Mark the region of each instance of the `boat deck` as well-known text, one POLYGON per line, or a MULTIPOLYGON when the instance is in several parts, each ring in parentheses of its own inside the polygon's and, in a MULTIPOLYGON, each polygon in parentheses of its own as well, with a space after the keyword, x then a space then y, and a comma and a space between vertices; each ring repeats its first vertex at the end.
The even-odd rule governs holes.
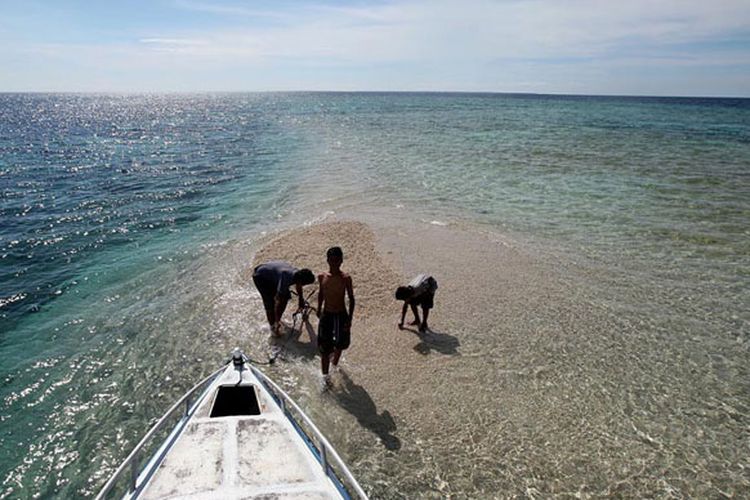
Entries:
POLYGON ((190 421, 144 489, 140 498, 156 499, 175 498, 214 499, 317 499, 342 498, 340 494, 295 428, 249 370, 242 371, 241 388, 254 387, 259 415, 211 416, 219 405, 214 403, 219 393, 214 389, 220 386, 231 390, 236 387, 241 372, 229 370, 216 381, 190 421))

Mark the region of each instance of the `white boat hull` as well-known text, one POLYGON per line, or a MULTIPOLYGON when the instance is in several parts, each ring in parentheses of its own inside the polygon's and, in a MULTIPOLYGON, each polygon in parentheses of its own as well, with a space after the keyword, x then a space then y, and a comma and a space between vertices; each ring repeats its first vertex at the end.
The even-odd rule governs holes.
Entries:
POLYGON ((184 415, 166 440, 141 471, 138 467, 139 453, 146 442, 166 419, 169 413, 147 435, 104 488, 98 498, 105 498, 130 466, 131 472, 130 490, 123 498, 166 499, 180 498, 201 499, 318 499, 367 498, 336 452, 300 408, 275 384, 258 370, 243 361, 248 359, 237 350, 234 364, 229 366, 214 379, 191 407, 191 394, 197 394, 197 386, 187 394, 169 411, 173 414, 184 403, 184 415))

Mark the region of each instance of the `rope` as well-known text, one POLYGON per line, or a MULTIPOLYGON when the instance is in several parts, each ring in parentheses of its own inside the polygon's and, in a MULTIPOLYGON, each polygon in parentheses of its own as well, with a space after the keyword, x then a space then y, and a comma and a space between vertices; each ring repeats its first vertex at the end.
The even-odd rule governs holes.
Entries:
MULTIPOLYGON (((309 300, 317 290, 312 290, 303 300, 303 307, 293 314, 293 321, 291 331, 284 343, 269 357, 269 362, 266 364, 274 364, 277 358, 285 351, 287 346, 293 337, 297 327, 297 318, 301 316, 301 321, 299 325, 299 331, 301 336, 303 324, 308 318, 312 307, 309 303, 309 300)), ((291 291, 292 295, 297 295, 296 291, 291 291)))

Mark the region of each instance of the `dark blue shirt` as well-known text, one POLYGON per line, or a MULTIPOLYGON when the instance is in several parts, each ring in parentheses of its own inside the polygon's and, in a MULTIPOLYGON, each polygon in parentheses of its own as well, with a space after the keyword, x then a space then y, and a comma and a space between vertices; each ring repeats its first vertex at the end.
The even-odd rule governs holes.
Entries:
POLYGON ((289 288, 293 283, 293 275, 298 270, 285 261, 271 261, 260 265, 255 270, 255 275, 260 277, 264 281, 268 283, 274 283, 277 295, 281 298, 289 299, 291 295, 289 288))

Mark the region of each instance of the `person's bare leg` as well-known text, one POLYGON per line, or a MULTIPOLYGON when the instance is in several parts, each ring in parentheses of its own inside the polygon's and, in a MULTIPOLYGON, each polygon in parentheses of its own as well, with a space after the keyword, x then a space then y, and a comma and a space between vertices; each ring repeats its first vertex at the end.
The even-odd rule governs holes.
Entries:
POLYGON ((333 355, 332 365, 333 363, 334 367, 338 367, 339 360, 342 353, 342 349, 335 349, 333 355))
POLYGON ((429 314, 429 309, 425 307, 423 307, 423 319, 420 327, 420 331, 424 332, 428 330, 428 326, 427 321, 429 314))
POLYGON ((420 324, 420 320, 418 312, 416 305, 412 304, 411 303, 411 308, 415 318, 410 324, 411 325, 418 325, 420 324))
POLYGON ((272 330, 273 330, 275 317, 274 319, 274 312, 267 309, 265 310, 268 323, 272 330))

